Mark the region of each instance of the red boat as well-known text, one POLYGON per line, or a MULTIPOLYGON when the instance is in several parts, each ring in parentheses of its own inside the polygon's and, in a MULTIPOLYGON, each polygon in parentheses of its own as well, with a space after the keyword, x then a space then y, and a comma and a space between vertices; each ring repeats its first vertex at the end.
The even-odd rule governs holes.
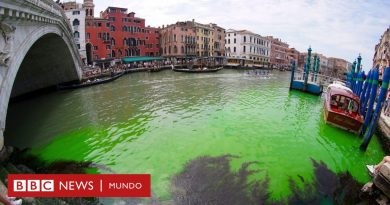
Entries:
POLYGON ((363 117, 360 113, 359 97, 354 94, 351 89, 340 83, 332 83, 328 88, 324 105, 324 118, 326 123, 357 134, 359 133, 362 127, 364 121, 363 117))

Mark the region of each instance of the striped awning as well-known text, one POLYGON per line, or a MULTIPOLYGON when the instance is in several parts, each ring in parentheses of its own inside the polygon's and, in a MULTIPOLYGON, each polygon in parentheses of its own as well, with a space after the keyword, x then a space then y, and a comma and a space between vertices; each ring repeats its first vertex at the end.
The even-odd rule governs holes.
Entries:
POLYGON ((164 58, 162 57, 154 57, 143 56, 139 57, 127 57, 123 58, 123 62, 127 63, 134 62, 149 61, 160 60, 164 60, 164 58))

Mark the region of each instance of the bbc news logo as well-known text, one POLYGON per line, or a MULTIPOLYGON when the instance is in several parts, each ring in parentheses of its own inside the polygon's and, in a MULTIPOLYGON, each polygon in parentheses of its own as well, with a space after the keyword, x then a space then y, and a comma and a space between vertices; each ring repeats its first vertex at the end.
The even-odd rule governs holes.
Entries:
POLYGON ((12 197, 151 197, 151 176, 148 174, 8 174, 8 195, 12 197))
POLYGON ((46 192, 54 192, 54 180, 15 180, 13 181, 14 187, 13 185, 14 191, 15 192, 27 192, 25 191, 32 192, 41 192, 39 191, 46 192))

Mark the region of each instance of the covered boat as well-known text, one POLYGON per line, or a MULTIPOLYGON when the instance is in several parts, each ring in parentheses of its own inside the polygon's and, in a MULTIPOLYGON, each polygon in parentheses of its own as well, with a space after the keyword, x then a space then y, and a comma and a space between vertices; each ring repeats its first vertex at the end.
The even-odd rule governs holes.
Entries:
POLYGON ((330 124, 345 130, 358 134, 360 131, 364 121, 362 116, 359 111, 359 98, 352 91, 352 90, 341 83, 336 82, 328 86, 326 97, 324 105, 324 118, 326 123, 330 124))

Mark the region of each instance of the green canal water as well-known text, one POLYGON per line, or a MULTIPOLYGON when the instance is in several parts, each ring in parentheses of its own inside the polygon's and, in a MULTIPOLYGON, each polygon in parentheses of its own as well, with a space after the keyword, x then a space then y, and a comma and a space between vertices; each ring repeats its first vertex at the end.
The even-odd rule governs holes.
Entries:
POLYGON ((8 113, 5 144, 21 147, 32 147, 32 153, 47 162, 63 160, 89 161, 106 166, 115 173, 150 173, 152 177, 152 189, 153 195, 163 200, 170 199, 171 179, 174 175, 181 172, 186 163, 201 156, 211 156, 216 157, 228 154, 238 156, 231 159, 230 163, 232 171, 237 171, 244 162, 253 162, 249 168, 262 170, 252 175, 248 180, 269 177, 269 190, 273 199, 283 199, 291 193, 289 186, 289 177, 295 180, 300 176, 308 181, 313 180, 313 166, 312 159, 325 162, 329 169, 337 173, 349 171, 356 180, 363 183, 369 179, 365 169, 365 164, 377 163, 384 155, 375 136, 365 153, 358 150, 361 138, 325 124, 322 111, 323 98, 288 90, 290 73, 273 71, 268 79, 262 77, 250 75, 245 71, 223 70, 217 73, 203 74, 176 73, 171 71, 155 73, 136 73, 125 76, 111 83, 77 90, 58 92, 10 105, 8 113))

